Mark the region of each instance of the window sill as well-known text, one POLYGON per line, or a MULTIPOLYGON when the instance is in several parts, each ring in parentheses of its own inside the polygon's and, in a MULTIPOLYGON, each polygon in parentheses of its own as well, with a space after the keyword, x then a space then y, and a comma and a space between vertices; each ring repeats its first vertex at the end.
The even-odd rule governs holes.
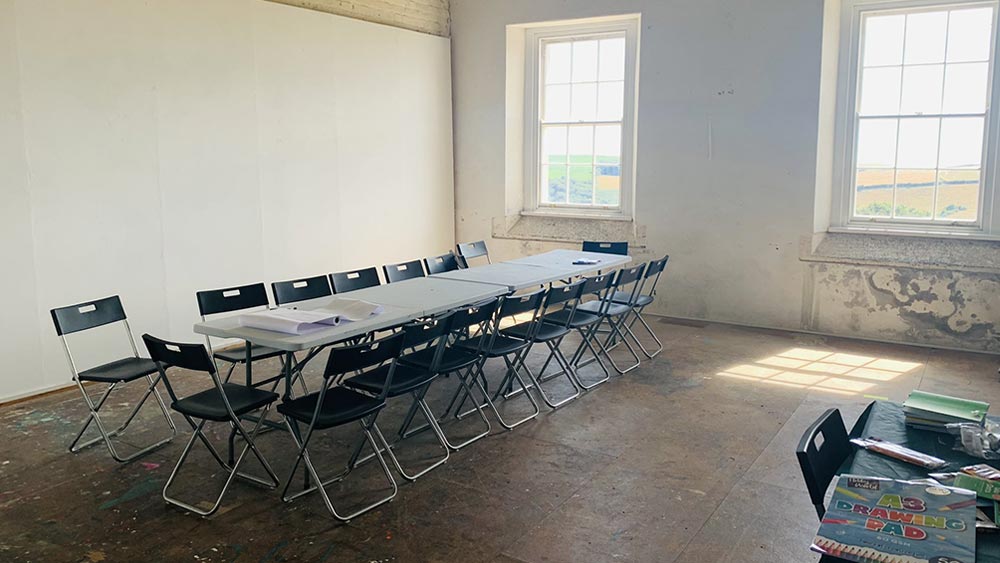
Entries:
POLYGON ((955 271, 989 273, 1000 274, 1000 240, 995 238, 989 240, 973 239, 959 235, 949 236, 938 234, 913 235, 901 236, 897 233, 874 232, 851 229, 831 229, 828 233, 822 234, 819 242, 811 252, 804 252, 800 259, 806 262, 831 263, 955 271))
POLYGON ((493 218, 493 238, 536 241, 579 243, 585 240, 612 241, 628 241, 633 244, 636 240, 635 224, 631 218, 618 218, 597 217, 590 215, 582 217, 559 214, 528 212, 523 212, 517 215, 493 218))
POLYGON ((537 210, 529 211, 525 210, 520 212, 520 216, 571 219, 593 220, 606 221, 615 221, 632 222, 633 218, 622 214, 610 212, 609 213, 591 212, 571 210, 564 211, 560 210, 537 210))
POLYGON ((929 229, 923 229, 917 225, 909 226, 885 225, 881 226, 869 225, 859 225, 855 224, 842 227, 830 227, 827 232, 843 234, 861 234, 896 237, 936 238, 950 240, 969 240, 996 241, 1000 240, 1000 236, 987 234, 982 231, 973 229, 963 230, 929 229))

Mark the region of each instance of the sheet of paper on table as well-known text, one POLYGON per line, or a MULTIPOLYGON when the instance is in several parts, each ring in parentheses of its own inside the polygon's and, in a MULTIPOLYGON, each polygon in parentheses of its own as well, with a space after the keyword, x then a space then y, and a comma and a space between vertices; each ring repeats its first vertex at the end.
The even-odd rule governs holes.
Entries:
POLYGON ((341 298, 323 307, 310 310, 303 310, 285 307, 241 315, 239 319, 242 326, 295 335, 306 334, 341 324, 343 322, 356 322, 384 312, 383 306, 364 301, 341 298))

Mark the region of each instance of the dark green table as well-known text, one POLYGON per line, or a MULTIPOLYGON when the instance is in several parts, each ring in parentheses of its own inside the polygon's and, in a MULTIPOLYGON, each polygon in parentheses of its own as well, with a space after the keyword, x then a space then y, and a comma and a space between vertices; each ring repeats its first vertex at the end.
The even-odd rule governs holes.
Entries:
MULTIPOLYGON (((955 471, 964 466, 981 463, 985 461, 954 450, 955 437, 939 433, 908 428, 905 424, 904 413, 900 404, 886 401, 875 401, 867 408, 855 424, 850 433, 851 438, 862 438, 873 437, 896 443, 948 461, 950 465, 930 472, 946 472, 955 471)), ((838 473, 906 480, 927 478, 928 470, 856 447, 855 452, 842 466, 838 473)), ((1000 563, 1000 533, 977 533, 976 548, 976 563, 1000 563)), ((983 508, 989 507, 988 514, 992 514, 992 503, 984 501, 983 508)), ((822 561, 839 561, 825 557, 822 561)))

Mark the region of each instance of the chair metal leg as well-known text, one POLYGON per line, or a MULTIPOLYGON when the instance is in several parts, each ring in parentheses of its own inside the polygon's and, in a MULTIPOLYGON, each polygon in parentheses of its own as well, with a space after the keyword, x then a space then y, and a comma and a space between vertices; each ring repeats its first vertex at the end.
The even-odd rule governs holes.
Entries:
POLYGON ((651 359, 663 351, 663 345, 655 333, 641 314, 645 307, 638 307, 633 310, 632 318, 628 326, 630 330, 638 321, 642 325, 646 332, 656 344, 656 349, 651 352, 647 350, 640 340, 636 339, 636 342, 642 352, 647 358, 651 359))
POLYGON ((210 516, 218 510, 229 487, 235 478, 239 477, 261 486, 272 489, 276 488, 279 483, 277 477, 266 460, 257 448, 254 441, 270 406, 264 408, 251 433, 247 434, 238 421, 230 421, 239 427, 239 432, 246 442, 244 447, 234 464, 230 465, 224 462, 216 449, 209 441, 202 431, 208 420, 203 420, 197 424, 189 417, 184 417, 192 427, 193 433, 164 486, 162 496, 165 501, 179 507, 204 517, 210 516), (179 470, 192 450, 194 443, 199 440, 204 444, 222 468, 228 470, 229 474, 220 492, 213 505, 207 510, 200 509, 183 501, 169 496, 168 489, 173 483, 179 470), (270 482, 259 478, 239 471, 240 466, 246 458, 247 452, 252 452, 267 472, 270 482))
POLYGON ((550 398, 541 385, 542 381, 534 375, 526 363, 522 365, 534 387, 546 405, 553 409, 556 409, 567 404, 580 396, 581 390, 577 383, 573 368, 566 361, 558 347, 559 342, 563 339, 559 339, 545 342, 550 351, 549 358, 555 356, 557 362, 562 368, 561 374, 565 374, 574 391, 572 394, 558 401, 554 401, 550 398))
POLYGON ((113 459, 122 463, 129 462, 165 445, 173 440, 177 435, 176 426, 166 406, 156 388, 160 380, 160 374, 155 377, 147 374, 146 379, 149 384, 145 392, 119 427, 108 433, 99 412, 119 383, 111 383, 95 404, 78 378, 74 379, 88 407, 89 412, 86 420, 69 446, 69 451, 76 454, 83 449, 103 441, 113 459), (112 442, 112 438, 121 435, 129 426, 150 396, 153 396, 159 407, 171 430, 170 436, 143 448, 128 456, 120 455, 112 442), (83 435, 90 426, 91 422, 95 424, 100 435, 83 443, 79 443, 83 435))
MULTIPOLYGON (((505 429, 510 430, 535 418, 540 414, 539 405, 528 391, 528 387, 519 373, 519 368, 523 366, 523 361, 529 349, 525 348, 516 354, 512 361, 508 356, 502 356, 508 368, 504 379, 498 387, 496 392, 500 393, 510 378, 516 381, 533 407, 532 413, 517 421, 508 423, 500 413, 495 403, 491 398, 484 381, 486 378, 484 370, 484 362, 481 362, 472 377, 474 383, 482 394, 486 405, 491 409, 499 422, 505 429)), ((466 397, 472 400, 476 407, 480 406, 472 395, 467 393, 466 397)), ((471 414, 472 410, 461 413, 463 415, 471 414)), ((460 404, 458 410, 462 409, 460 404)))
MULTIPOLYGON (((473 390, 469 383, 469 379, 476 365, 472 365, 463 372, 455 372, 459 384, 445 413, 440 417, 435 417, 429 406, 424 402, 427 410, 432 412, 428 415, 438 421, 437 428, 441 432, 440 436, 451 450, 457 451, 489 435, 492 431, 492 426, 481 405, 477 403, 475 409, 485 426, 485 430, 457 444, 452 443, 440 425, 440 421, 445 420, 454 405, 459 395, 463 392, 467 395, 472 396, 473 390)), ((430 424, 413 429, 408 429, 412 419, 408 418, 401 429, 405 438, 430 428, 430 424)))
MULTIPOLYGON (((639 356, 628 339, 621 330, 628 315, 624 314, 616 318, 609 318, 608 323, 611 331, 607 338, 602 345, 606 356, 615 370, 622 375, 631 371, 639 367, 641 360, 639 356), (624 368, 620 367, 609 352, 612 341, 623 343, 626 347, 634 359, 634 363, 624 368)), ((626 325, 625 330, 629 331, 626 325)))
MULTIPOLYGON (((386 453, 400 475, 408 481, 413 481, 446 462, 450 455, 450 448, 439 427, 435 417, 426 404, 423 397, 426 393, 426 389, 413 392, 412 405, 422 412, 428 422, 426 426, 434 432, 436 438, 444 451, 444 456, 415 474, 411 475, 402 466, 393 450, 405 437, 406 426, 412 423, 412 419, 404 420, 403 425, 397 433, 397 438, 393 443, 389 443, 376 423, 372 427, 375 434, 385 447, 384 453, 386 453)), ((374 458, 374 452, 364 457, 359 457, 364 443, 362 442, 353 452, 350 466, 353 468, 374 458)))

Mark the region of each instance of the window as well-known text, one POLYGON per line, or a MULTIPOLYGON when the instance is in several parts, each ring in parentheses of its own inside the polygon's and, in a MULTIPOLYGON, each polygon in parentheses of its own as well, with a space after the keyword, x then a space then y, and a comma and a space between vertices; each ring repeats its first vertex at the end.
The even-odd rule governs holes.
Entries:
POLYGON ((990 231, 993 174, 989 171, 996 158, 996 135, 991 133, 990 105, 996 13, 996 3, 951 3, 903 2, 874 4, 855 0, 851 14, 850 73, 848 104, 851 116, 846 135, 844 176, 840 182, 848 193, 842 196, 841 225, 881 225, 887 228, 926 230, 932 232, 990 231))
POLYGON ((634 171, 634 125, 636 78, 637 19, 631 18, 599 23, 571 24, 531 28, 526 35, 526 44, 525 211, 542 213, 617 217, 630 217, 634 171))

